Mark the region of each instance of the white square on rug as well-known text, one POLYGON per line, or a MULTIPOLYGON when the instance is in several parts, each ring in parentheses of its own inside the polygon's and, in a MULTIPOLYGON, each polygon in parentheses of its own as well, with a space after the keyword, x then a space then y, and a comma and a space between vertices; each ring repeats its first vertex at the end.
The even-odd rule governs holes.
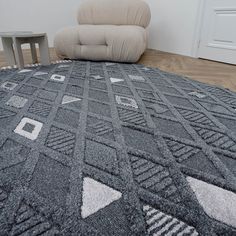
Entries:
POLYGON ((24 117, 20 122, 16 128, 15 128, 14 132, 22 136, 31 140, 36 140, 42 128, 43 124, 43 123, 37 121, 26 117, 24 117))
POLYGON ((6 102, 6 105, 11 106, 16 108, 20 108, 24 107, 28 100, 28 99, 18 96, 14 95, 6 102))
POLYGON ((7 81, 3 83, 0 87, 4 89, 11 90, 12 90, 19 84, 7 81))
POLYGON ((65 76, 56 74, 54 74, 49 78, 52 80, 62 82, 65 80, 65 76))
POLYGON ((125 97, 117 95, 116 96, 116 102, 120 105, 121 105, 134 108, 137 109, 138 109, 138 106, 136 102, 133 98, 125 97))

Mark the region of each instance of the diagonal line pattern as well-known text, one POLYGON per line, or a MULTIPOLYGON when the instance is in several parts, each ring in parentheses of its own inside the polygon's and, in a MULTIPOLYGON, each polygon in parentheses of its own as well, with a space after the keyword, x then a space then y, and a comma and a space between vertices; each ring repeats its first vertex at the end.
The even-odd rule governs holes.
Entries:
POLYGON ((0 119, 2 119, 10 117, 15 115, 16 113, 13 112, 2 108, 0 108, 0 119))
POLYGON ((222 101, 227 104, 234 107, 236 106, 236 98, 232 96, 229 92, 224 90, 220 88, 217 88, 208 86, 204 86, 205 89, 211 94, 216 97, 221 101, 222 101))
POLYGON ((199 127, 194 127, 194 128, 204 141, 209 145, 223 149, 229 150, 235 152, 236 150, 236 142, 226 135, 222 133, 207 129, 206 129, 199 127))
POLYGON ((153 236, 166 235, 170 236, 177 235, 196 236, 199 235, 195 228, 194 228, 179 220, 152 207, 148 205, 143 205, 143 210, 145 214, 145 219, 146 219, 148 235, 153 236))
POLYGON ((0 100, 6 96, 8 94, 6 92, 2 91, 0 91, 0 100))
POLYGON ((187 120, 190 122, 194 122, 200 124, 212 126, 215 126, 213 122, 207 117, 202 113, 200 112, 188 110, 180 108, 177 108, 177 109, 182 116, 187 120))
POLYGON ((230 96, 230 92, 229 94, 228 91, 222 90, 224 89, 208 86, 204 86, 205 89, 213 95, 220 98, 220 97, 225 96, 230 96))
POLYGON ((135 181, 142 187, 152 192, 156 193, 160 196, 177 203, 181 202, 181 198, 178 193, 178 191, 173 182, 168 171, 168 169, 160 165, 155 164, 145 159, 136 157, 135 156, 131 156, 131 164, 135 181))
POLYGON ((3 209, 8 197, 7 193, 2 189, 0 187, 0 213, 2 209, 3 209))
POLYGON ((95 133, 99 136, 102 136, 113 131, 113 129, 104 122, 102 121, 100 121, 94 124, 88 126, 92 128, 93 128, 95 133))
POLYGON ((40 116, 47 117, 49 114, 51 110, 51 106, 48 104, 36 101, 31 105, 31 106, 28 111, 29 112, 40 116))
POLYGON ((133 110, 129 110, 120 108, 118 108, 118 111, 120 119, 124 122, 131 123, 132 125, 132 123, 136 125, 146 126, 146 121, 144 119, 142 114, 134 111, 133 110))
POLYGON ((53 149, 66 155, 72 156, 74 151, 75 143, 75 134, 72 133, 62 129, 52 126, 49 133, 48 137, 47 137, 45 145, 48 147, 53 149))
POLYGON ((234 107, 236 107, 236 98, 227 96, 222 95, 224 96, 219 97, 219 99, 228 104, 234 107))
POLYGON ((185 144, 177 142, 172 140, 166 139, 166 142, 170 150, 175 158, 176 158, 177 162, 181 163, 182 162, 190 158, 196 154, 200 152, 200 150, 191 146, 189 146, 185 144))
POLYGON ((17 214, 15 218, 15 223, 11 231, 11 236, 30 235, 38 236, 41 235, 57 235, 59 232, 56 228, 52 226, 50 222, 45 218, 36 212, 30 207, 25 204, 22 204, 20 208, 18 209, 17 214))

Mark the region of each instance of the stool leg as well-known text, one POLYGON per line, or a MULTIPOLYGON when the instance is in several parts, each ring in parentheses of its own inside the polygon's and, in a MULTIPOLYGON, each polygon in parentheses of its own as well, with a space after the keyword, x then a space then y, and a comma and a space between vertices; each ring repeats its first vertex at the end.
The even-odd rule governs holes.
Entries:
POLYGON ((37 54, 36 50, 35 43, 30 43, 31 52, 32 58, 32 62, 33 64, 38 62, 37 58, 37 54))
POLYGON ((21 43, 19 39, 15 38, 13 38, 13 40, 15 48, 15 56, 18 68, 20 68, 20 69, 24 68, 24 62, 23 55, 21 47, 21 43))
POLYGON ((39 43, 39 47, 41 62, 42 65, 50 65, 50 58, 48 44, 47 36, 43 36, 45 37, 40 37, 39 43))
POLYGON ((2 37, 2 43, 7 63, 11 66, 14 65, 16 65, 16 63, 13 47, 13 43, 12 38, 6 38, 2 37))

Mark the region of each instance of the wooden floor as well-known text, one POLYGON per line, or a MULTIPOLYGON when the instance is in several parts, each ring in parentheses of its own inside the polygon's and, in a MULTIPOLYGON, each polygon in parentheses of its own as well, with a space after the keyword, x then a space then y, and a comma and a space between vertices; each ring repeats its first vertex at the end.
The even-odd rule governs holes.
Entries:
MULTIPOLYGON (((166 71, 187 76, 193 79, 210 84, 221 86, 236 91, 236 66, 232 65, 205 60, 193 58, 154 50, 147 50, 142 57, 139 62, 140 63, 151 67, 155 67, 160 69, 166 71)), ((31 63, 31 59, 29 50, 24 50, 24 58, 26 64, 31 63)), ((3 52, 0 52, 0 67, 7 66, 7 64, 4 59, 3 52)), ((50 49, 51 61, 58 60, 58 59, 53 48, 50 49)))
POLYGON ((156 67, 162 70, 175 73, 180 74, 205 83, 216 85, 231 89, 231 90, 236 91, 236 66, 222 63, 188 57, 154 50, 148 50, 144 54, 139 62, 140 63, 153 67, 156 67))

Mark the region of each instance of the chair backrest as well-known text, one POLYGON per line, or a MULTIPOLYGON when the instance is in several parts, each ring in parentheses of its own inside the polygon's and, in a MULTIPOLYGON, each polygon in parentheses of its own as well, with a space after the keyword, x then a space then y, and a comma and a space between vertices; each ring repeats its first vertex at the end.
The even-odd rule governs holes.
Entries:
POLYGON ((150 9, 147 3, 141 0, 83 0, 80 6, 78 11, 78 15, 77 19, 79 24, 107 25, 137 25, 145 28, 149 25, 151 17, 150 9))

